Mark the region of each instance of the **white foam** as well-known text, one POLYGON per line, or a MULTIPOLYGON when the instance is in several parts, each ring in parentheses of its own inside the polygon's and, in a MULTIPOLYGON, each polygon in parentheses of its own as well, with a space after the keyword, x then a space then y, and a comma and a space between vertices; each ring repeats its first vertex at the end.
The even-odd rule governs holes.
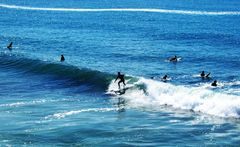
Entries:
POLYGON ((0 107, 16 107, 29 105, 33 105, 47 102, 47 100, 42 99, 44 100, 39 100, 24 102, 17 102, 5 104, 0 104, 0 107))
POLYGON ((24 106, 35 105, 47 103, 56 102, 62 101, 66 101, 69 99, 59 99, 55 100, 51 99, 39 99, 41 100, 26 101, 16 102, 10 103, 0 104, 0 107, 19 107, 24 106))
POLYGON ((191 87, 191 88, 183 86, 178 86, 158 81, 153 81, 155 80, 141 78, 137 84, 144 84, 146 87, 146 92, 143 92, 143 90, 135 89, 127 90, 123 96, 127 100, 129 107, 143 107, 148 109, 152 109, 156 110, 159 107, 163 105, 168 105, 180 109, 192 110, 196 112, 200 112, 221 117, 229 117, 240 118, 240 96, 227 94, 214 91, 215 90, 208 89, 201 87, 191 87))
POLYGON ((56 11, 75 12, 142 12, 161 13, 177 14, 190 15, 240 15, 240 12, 238 11, 220 11, 216 12, 212 11, 198 11, 180 10, 161 9, 145 8, 111 8, 95 9, 85 8, 87 9, 81 8, 46 8, 36 7, 20 6, 14 5, 0 4, 0 7, 4 8, 15 9, 27 10, 42 11, 56 11))
MULTIPOLYGON (((117 94, 114 92, 119 91, 118 82, 119 81, 114 82, 116 81, 114 80, 113 79, 109 85, 108 90, 107 89, 106 94, 110 94, 115 95, 117 94)), ((120 85, 120 86, 125 88, 129 88, 134 86, 134 84, 127 83, 131 80, 127 80, 125 81, 126 85, 125 87, 121 82, 120 85)))
POLYGON ((46 116, 45 119, 55 118, 59 119, 64 118, 68 116, 74 115, 84 112, 105 112, 112 111, 116 111, 119 109, 115 108, 90 108, 88 109, 73 110, 60 113, 56 113, 52 115, 46 116))
POLYGON ((233 81, 231 82, 224 82, 223 85, 230 86, 235 86, 240 85, 240 81, 233 81))

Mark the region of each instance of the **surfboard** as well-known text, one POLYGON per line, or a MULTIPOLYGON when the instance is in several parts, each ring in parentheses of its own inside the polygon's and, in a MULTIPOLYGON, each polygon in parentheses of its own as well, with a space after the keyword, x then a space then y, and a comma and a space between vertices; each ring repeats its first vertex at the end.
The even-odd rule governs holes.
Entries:
POLYGON ((125 94, 126 91, 134 87, 132 86, 127 86, 129 87, 120 88, 122 89, 113 90, 109 91, 112 93, 110 94, 117 95, 121 95, 125 94))
POLYGON ((120 95, 121 95, 125 94, 126 90, 127 90, 131 87, 125 87, 127 88, 123 88, 118 90, 112 90, 115 94, 120 95))

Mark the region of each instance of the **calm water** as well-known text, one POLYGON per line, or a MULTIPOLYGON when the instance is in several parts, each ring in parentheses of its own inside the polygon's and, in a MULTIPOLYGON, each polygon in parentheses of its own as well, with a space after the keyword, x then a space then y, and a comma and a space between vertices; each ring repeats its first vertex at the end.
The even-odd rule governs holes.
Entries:
POLYGON ((0 120, 0 146, 187 146, 238 146, 240 142, 240 72, 239 68, 240 64, 240 1, 236 0, 137 0, 110 0, 106 1, 88 0, 84 1, 68 0, 27 0, 23 1, 11 0, 1 0, 0 5, 0 120), (118 70, 126 75, 127 90, 121 95, 116 95, 117 85, 114 81, 118 70), (211 72, 211 79, 201 79, 199 75, 203 69, 206 73, 211 72), (181 58, 179 62, 171 63, 167 59, 175 55, 181 58), (166 82, 161 82, 161 77, 166 74, 171 78, 166 82), (218 81, 218 87, 214 88, 210 86, 214 79, 218 81), (6 46, 13 41, 13 50, 9 51, 6 46), (65 55, 65 62, 59 62, 61 53, 65 55))

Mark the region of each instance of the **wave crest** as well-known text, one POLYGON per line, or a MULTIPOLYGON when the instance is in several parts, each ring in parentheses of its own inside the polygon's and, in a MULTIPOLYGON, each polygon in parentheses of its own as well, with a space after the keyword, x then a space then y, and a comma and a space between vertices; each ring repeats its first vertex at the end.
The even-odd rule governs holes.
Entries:
POLYGON ((38 11, 54 11, 73 12, 141 12, 160 13, 174 14, 189 15, 240 15, 240 12, 238 11, 199 11, 181 10, 162 9, 144 8, 109 8, 97 9, 79 8, 48 8, 34 7, 20 6, 14 5, 0 4, 0 7, 4 8, 13 9, 27 10, 38 11))
POLYGON ((68 82, 69 84, 70 82, 73 86, 77 86, 84 85, 90 88, 90 90, 98 90, 102 91, 106 89, 110 82, 114 77, 114 75, 113 75, 95 70, 88 69, 86 68, 82 68, 67 64, 61 63, 51 62, 47 62, 39 60, 26 58, 21 56, 18 56, 2 54, 1 56, 0 54, 0 67, 2 67, 6 69, 15 69, 28 73, 40 75, 49 75, 57 79, 63 80, 67 80, 68 81, 67 85, 69 86, 68 82))

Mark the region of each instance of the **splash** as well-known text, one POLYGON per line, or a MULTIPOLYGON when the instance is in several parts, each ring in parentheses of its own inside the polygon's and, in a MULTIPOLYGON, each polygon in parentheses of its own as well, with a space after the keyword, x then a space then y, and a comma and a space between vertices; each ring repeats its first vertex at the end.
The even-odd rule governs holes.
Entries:
MULTIPOLYGON (((234 118, 240 118, 240 96, 227 94, 214 91, 213 89, 209 89, 202 87, 195 87, 177 86, 172 84, 156 81, 150 79, 140 78, 136 85, 144 85, 145 88, 139 88, 139 86, 126 91, 124 95, 119 95, 124 98, 127 102, 130 107, 137 108, 152 109, 156 110, 162 106, 170 106, 174 108, 180 109, 191 110, 189 111, 199 112, 207 114, 221 117, 234 118)), ((110 84, 108 91, 111 91, 114 86, 110 84)))

